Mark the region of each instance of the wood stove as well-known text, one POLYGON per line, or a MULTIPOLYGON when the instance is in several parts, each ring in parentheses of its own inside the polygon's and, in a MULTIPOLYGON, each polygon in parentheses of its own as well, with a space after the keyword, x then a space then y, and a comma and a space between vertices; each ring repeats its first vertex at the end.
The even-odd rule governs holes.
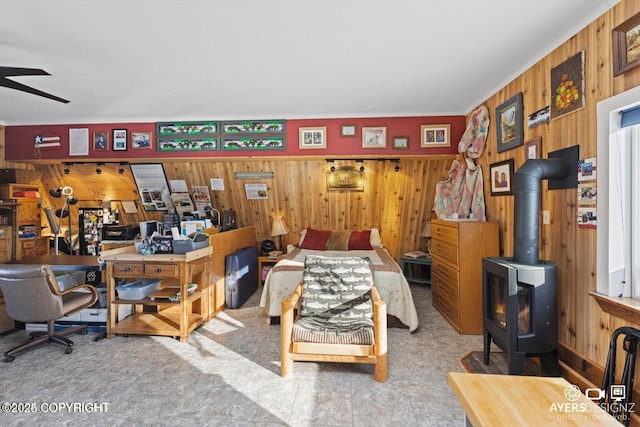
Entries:
POLYGON ((484 363, 489 365, 490 349, 492 341, 507 354, 508 366, 508 375, 522 375, 525 357, 539 356, 543 372, 548 375, 557 375, 557 288, 556 263, 542 261, 537 265, 519 264, 508 258, 483 258, 483 319, 484 341, 484 363))
POLYGON ((569 175, 572 169, 569 160, 562 158, 528 159, 514 175, 514 258, 483 258, 483 319, 484 341, 484 363, 489 364, 491 341, 495 343, 508 355, 508 373, 522 375, 525 356, 539 356, 543 372, 548 375, 558 375, 557 356, 557 264, 547 261, 540 261, 538 257, 541 179, 561 179, 569 175))

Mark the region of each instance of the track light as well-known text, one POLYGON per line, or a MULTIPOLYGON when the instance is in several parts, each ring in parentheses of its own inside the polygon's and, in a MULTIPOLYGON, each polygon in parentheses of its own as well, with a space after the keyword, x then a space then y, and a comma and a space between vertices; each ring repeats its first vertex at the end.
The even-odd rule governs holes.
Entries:
POLYGON ((122 175, 123 173, 124 175, 124 168, 123 166, 119 166, 118 173, 122 175))
POLYGON ((330 170, 332 171, 330 172, 334 172, 336 169, 335 164, 332 162, 330 170))
POLYGON ((97 163, 96 170, 96 174, 98 174, 98 175, 102 173, 101 165, 102 166, 104 166, 105 163, 97 163))
POLYGON ((396 163, 396 164, 393 171, 398 172, 400 171, 399 160, 400 159, 392 159, 391 162, 396 163))
POLYGON ((364 167, 364 160, 356 160, 356 162, 361 164, 359 170, 361 171, 359 172, 364 172, 365 168, 364 167))

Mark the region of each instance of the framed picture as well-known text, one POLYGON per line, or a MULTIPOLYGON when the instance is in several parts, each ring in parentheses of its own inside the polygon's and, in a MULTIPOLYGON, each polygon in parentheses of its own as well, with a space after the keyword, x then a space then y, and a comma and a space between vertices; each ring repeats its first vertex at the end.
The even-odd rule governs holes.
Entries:
POLYGON ((450 124, 438 124, 436 125, 421 125, 421 147, 425 148, 434 147, 450 147, 450 124))
POLYGON ((551 120, 555 119, 585 107, 584 86, 584 51, 580 51, 562 63, 551 69, 551 120))
POLYGON ((109 149, 108 142, 108 132, 94 132, 93 135, 93 149, 96 150, 107 150, 109 149))
POLYGON ((386 127, 362 127, 362 148, 386 148, 387 145, 386 140, 386 127))
POLYGON ((132 144, 132 148, 138 149, 142 148, 146 149, 151 148, 152 134, 151 132, 132 132, 131 135, 132 144))
POLYGON ((327 171, 327 189, 332 191, 335 190, 360 191, 364 191, 364 181, 363 172, 352 166, 344 166, 332 171, 327 171))
POLYGON ((397 136, 393 138, 393 149, 408 149, 409 145, 409 137, 407 136, 397 136))
POLYGON ((348 124, 344 124, 342 125, 341 126, 341 131, 340 135, 343 137, 355 137, 356 135, 356 125, 348 124))
POLYGON ((525 143, 525 159, 540 159, 540 152, 541 140, 539 137, 525 143))
POLYGON ((625 72, 639 65, 640 65, 640 46, 636 41, 640 35, 640 12, 612 30, 613 75, 616 76, 625 72))
POLYGON ((501 152, 523 145, 523 112, 522 93, 519 93, 496 108, 497 127, 497 152, 501 152))
POLYGON ((327 134, 326 127, 300 127, 299 130, 299 149, 323 149, 327 147, 327 134))
POLYGON ((113 129, 112 134, 113 132, 113 151, 127 151, 127 129, 113 129))
POLYGON ((514 162, 513 158, 508 160, 490 164, 491 195, 494 196, 509 195, 513 194, 512 187, 514 168, 514 162))

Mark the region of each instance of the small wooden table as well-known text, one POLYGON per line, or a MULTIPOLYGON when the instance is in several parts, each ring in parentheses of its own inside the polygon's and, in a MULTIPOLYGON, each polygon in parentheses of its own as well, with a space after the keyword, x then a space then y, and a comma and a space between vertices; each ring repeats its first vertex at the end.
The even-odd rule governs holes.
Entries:
POLYGON ((431 285, 431 269, 432 261, 431 257, 427 256, 415 258, 408 256, 401 256, 401 269, 407 280, 409 282, 431 285), (420 276, 415 275, 414 266, 420 266, 427 271, 425 271, 424 275, 420 276))
POLYGON ((552 425, 573 426, 585 426, 592 425, 621 427, 618 421, 581 393, 573 394, 572 385, 563 378, 465 373, 449 373, 448 382, 461 404, 466 414, 467 424, 475 427, 518 426, 548 426, 552 425))
POLYGON ((261 287, 264 282, 262 278, 262 274, 263 266, 268 265, 274 265, 282 259, 284 258, 280 257, 275 258, 267 256, 259 256, 258 259, 258 287, 261 287))

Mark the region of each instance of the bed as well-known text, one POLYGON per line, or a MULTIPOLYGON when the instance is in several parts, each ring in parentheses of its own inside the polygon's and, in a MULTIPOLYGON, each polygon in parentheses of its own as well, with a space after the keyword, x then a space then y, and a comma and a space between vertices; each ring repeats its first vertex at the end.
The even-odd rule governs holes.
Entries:
POLYGON ((368 249, 334 250, 334 245, 325 245, 325 249, 321 249, 321 244, 315 245, 316 249, 309 249, 309 245, 303 244, 304 236, 301 236, 301 247, 295 249, 286 255, 271 269, 266 278, 260 302, 260 306, 264 308, 267 314, 272 317, 279 317, 281 313, 281 300, 288 298, 302 279, 305 256, 310 255, 321 255, 333 257, 347 256, 368 257, 371 261, 375 284, 380 296, 387 306, 387 313, 395 317, 412 332, 418 328, 418 318, 409 284, 402 273, 400 267, 384 248, 380 244, 375 247, 364 245, 358 246, 368 249))

